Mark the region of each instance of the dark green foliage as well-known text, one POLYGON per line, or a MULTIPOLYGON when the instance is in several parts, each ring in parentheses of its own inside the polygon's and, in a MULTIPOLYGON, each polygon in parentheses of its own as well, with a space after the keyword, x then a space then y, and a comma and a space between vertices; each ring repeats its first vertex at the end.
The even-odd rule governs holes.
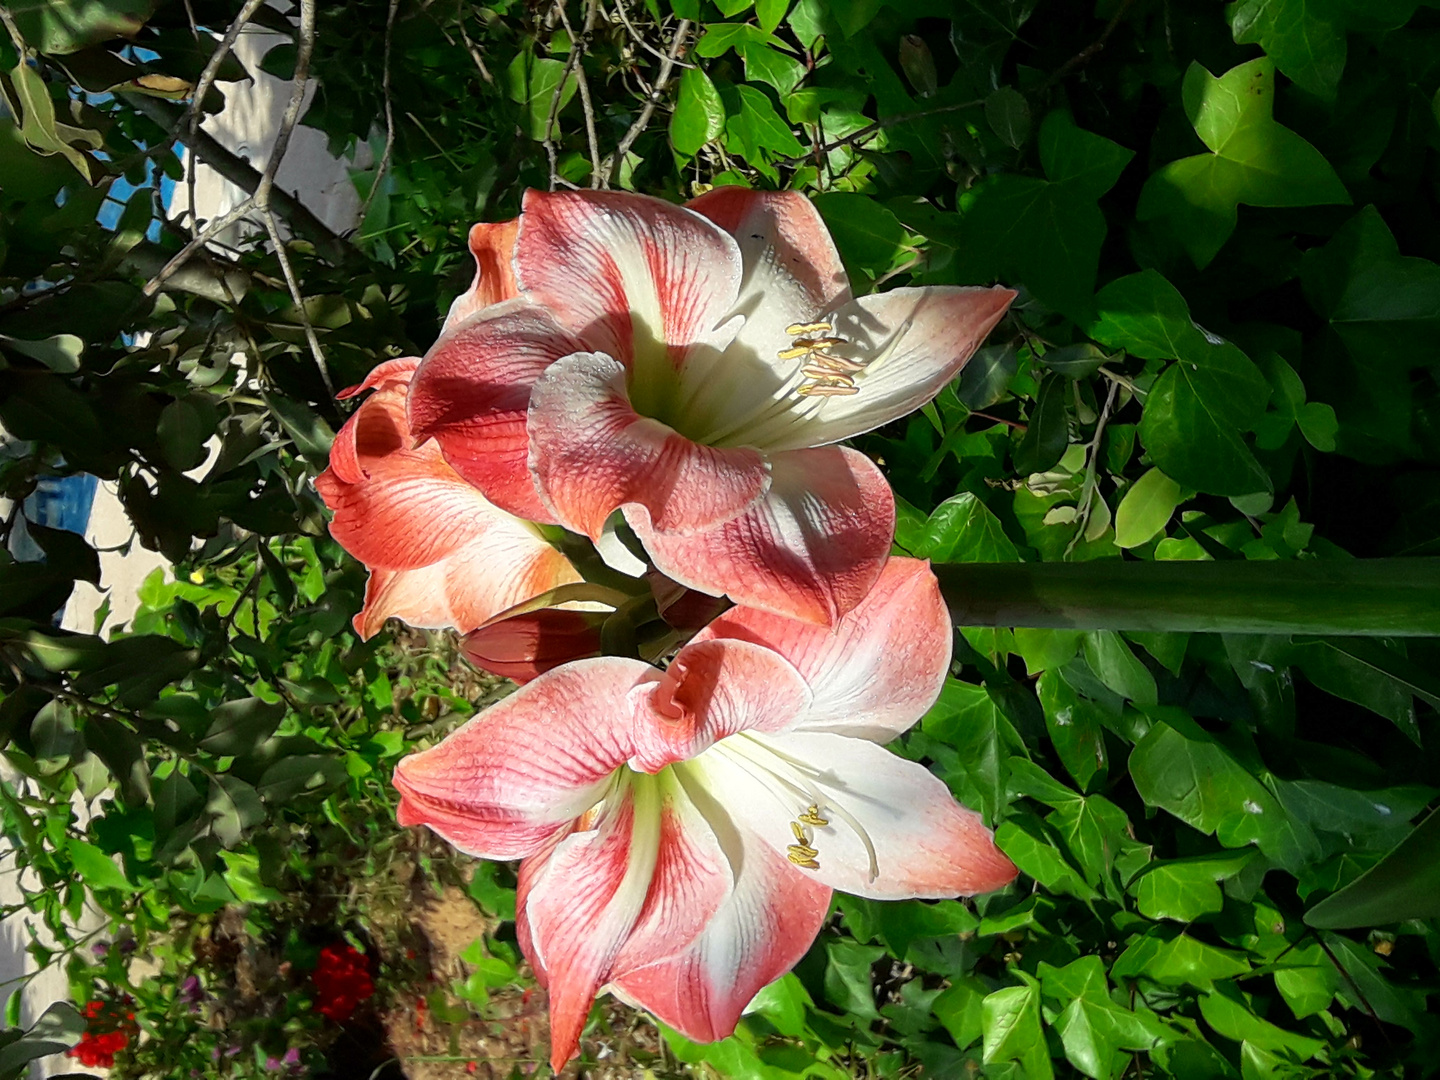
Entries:
MULTIPOLYGON (((20 502, 44 476, 86 471, 115 483, 142 542, 183 566, 179 580, 148 582, 137 620, 112 640, 54 631, 49 620, 76 582, 98 580, 97 554, 76 537, 32 528, 44 565, 0 561, 0 736, 21 783, 0 789, 7 834, 41 885, 31 902, 57 934, 87 899, 147 941, 178 911, 200 920, 238 901, 276 912, 301 874, 290 856, 343 833, 357 850, 380 842, 392 797, 383 779, 411 741, 443 732, 478 705, 428 641, 360 643, 349 631, 362 579, 324 537, 324 514, 310 486, 345 415, 330 395, 388 357, 423 352, 474 269, 463 240, 471 222, 514 215, 525 187, 606 183, 679 201, 722 182, 805 190, 832 230, 857 292, 915 284, 1015 286, 1017 305, 958 380, 921 412, 861 439, 901 496, 896 549, 943 563, 1298 561, 1440 554, 1440 214, 1440 11, 1412 0, 1169 0, 893 2, 882 0, 665 0, 588 8, 517 4, 365 0, 319 5, 311 124, 340 155, 384 157, 355 174, 368 211, 354 235, 336 238, 284 205, 303 304, 264 244, 195 258, 151 296, 142 288, 190 235, 158 211, 160 176, 180 177, 181 110, 136 78, 197 79, 215 39, 191 34, 185 5, 110 0, 17 13, 0 60, 0 421, 20 445, 0 460, 0 494, 20 502), (83 831, 69 800, 104 791, 115 796, 83 831), (684 61, 644 113, 670 49, 684 61)), ((987 822, 1024 874, 1012 889, 971 903, 837 899, 837 916, 796 972, 765 990, 734 1038, 707 1048, 667 1034, 674 1059, 727 1076, 1268 1077, 1428 1075, 1440 1045, 1432 875, 1440 650, 1431 639, 1323 637, 1301 609, 1289 631, 1265 637, 1180 632, 1161 610, 1139 631, 964 627, 941 701, 894 749, 927 762, 987 822)), ((464 998, 478 1009, 515 974, 513 951, 479 949, 464 998)), ((513 919, 514 892, 483 868, 468 891, 493 916, 513 919)), ((196 21, 223 30, 240 5, 196 0, 196 21)), ((280 44, 265 69, 293 71, 297 49, 280 44)), ((4 1035, 7 1066, 38 1043, 4 1035)), ((257 19, 289 35, 285 12, 262 5, 257 19)))

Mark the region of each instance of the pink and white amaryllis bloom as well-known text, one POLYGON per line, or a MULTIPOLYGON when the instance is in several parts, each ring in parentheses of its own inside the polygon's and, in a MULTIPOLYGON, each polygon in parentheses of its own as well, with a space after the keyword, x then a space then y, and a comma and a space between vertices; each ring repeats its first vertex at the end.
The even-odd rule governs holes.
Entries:
POLYGON ((799 193, 721 188, 681 207, 647 196, 608 192, 527 192, 519 222, 476 228, 470 239, 481 272, 516 290, 515 298, 487 306, 478 295, 462 297, 416 375, 409 406, 414 433, 436 439, 448 462, 496 504, 523 518, 560 524, 605 546, 620 510, 659 570, 685 586, 770 612, 830 625, 859 602, 881 572, 894 532, 894 497, 873 462, 838 443, 916 410, 952 380, 1016 295, 1004 288, 923 287, 853 298, 833 242, 813 205, 799 193))
POLYGON ((406 415, 407 389, 420 360, 411 356, 380 364, 363 383, 340 394, 344 398, 375 390, 339 431, 331 448, 330 466, 316 481, 317 489, 334 515, 330 528, 336 541, 370 570, 364 606, 353 625, 362 638, 372 637, 392 615, 418 627, 476 629, 497 614, 553 588, 581 580, 569 561, 543 538, 537 527, 496 507, 451 468, 433 443, 415 446, 406 415))
POLYGON ((924 767, 881 748, 916 722, 937 697, 949 665, 951 630, 936 581, 923 561, 890 559, 872 592, 832 628, 735 607, 710 624, 662 671, 637 660, 608 657, 578 661, 541 675, 430 750, 402 759, 395 773, 401 823, 426 825, 467 853, 490 859, 521 859, 517 924, 520 944, 550 993, 553 1062, 557 1069, 574 1054, 591 1002, 603 988, 650 1011, 694 1040, 709 1041, 730 1034, 751 997, 801 959, 826 918, 832 889, 877 899, 954 897, 997 889, 1014 879, 1016 868, 994 845, 991 831, 924 767))

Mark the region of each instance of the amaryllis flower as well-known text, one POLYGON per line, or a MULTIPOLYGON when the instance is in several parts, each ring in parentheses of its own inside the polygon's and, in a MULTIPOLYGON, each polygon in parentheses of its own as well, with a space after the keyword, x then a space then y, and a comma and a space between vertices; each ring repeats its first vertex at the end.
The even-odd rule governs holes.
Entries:
POLYGON ((496 507, 448 465, 433 442, 416 445, 406 418, 406 398, 419 358, 403 358, 380 364, 362 384, 342 392, 341 398, 375 390, 335 436, 329 467, 316 481, 318 491, 334 514, 330 533, 371 571, 363 609, 354 624, 361 637, 371 637, 391 615, 418 627, 475 629, 497 614, 560 585, 581 580, 571 563, 544 539, 536 526, 496 507))
POLYGON ((456 302, 444 332, 416 374, 409 402, 411 428, 418 438, 434 437, 447 461, 496 505, 529 520, 562 525, 609 548, 614 511, 621 510, 657 569, 685 586, 771 612, 829 624, 856 605, 874 583, 890 547, 894 524, 893 494, 873 462, 838 443, 917 409, 952 379, 1011 303, 1011 290, 944 287, 906 288, 852 299, 840 259, 819 214, 801 194, 721 188, 681 207, 647 196, 609 192, 527 192, 519 222, 482 227, 470 234, 479 269, 476 288, 456 302))
POLYGON ((924 767, 880 747, 912 725, 938 696, 950 656, 950 625, 934 578, 923 561, 890 559, 873 591, 831 629, 742 607, 724 613, 681 650, 666 671, 616 656, 577 661, 541 676, 474 719, 433 749, 402 759, 395 774, 401 823, 425 824, 465 852, 490 859, 524 858, 519 877, 517 931, 522 947, 550 993, 553 1062, 557 1069, 574 1053, 591 1002, 603 987, 649 1010, 693 1039, 708 1041, 728 1035, 755 992, 791 968, 807 950, 826 917, 832 889, 876 899, 951 897, 997 889, 1013 879, 1016 867, 995 847, 990 831, 924 767))
POLYGON ((550 608, 541 608, 492 623, 467 635, 461 642, 461 651, 476 667, 522 684, 567 662, 600 654, 602 625, 606 613, 550 608))

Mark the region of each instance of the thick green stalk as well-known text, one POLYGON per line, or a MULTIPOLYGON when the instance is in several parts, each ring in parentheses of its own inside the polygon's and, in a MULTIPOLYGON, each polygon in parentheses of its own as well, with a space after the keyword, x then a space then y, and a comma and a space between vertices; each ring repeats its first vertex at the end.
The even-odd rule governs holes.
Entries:
POLYGON ((1327 561, 1148 562, 1109 560, 1079 563, 936 564, 934 568, 956 625, 977 626, 1278 634, 1288 633, 1387 636, 1440 636, 1440 558, 1327 561))

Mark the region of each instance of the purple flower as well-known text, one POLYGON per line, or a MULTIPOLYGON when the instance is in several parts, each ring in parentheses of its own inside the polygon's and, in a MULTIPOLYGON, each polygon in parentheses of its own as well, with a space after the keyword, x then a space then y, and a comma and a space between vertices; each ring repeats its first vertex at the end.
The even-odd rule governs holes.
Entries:
POLYGON ((98 942, 91 946, 92 953, 96 959, 102 959, 107 956, 110 948, 109 942, 98 942))
POLYGON ((292 1068, 298 1067, 301 1063, 300 1053, 298 1048, 291 1047, 285 1054, 282 1060, 288 1066, 292 1068))

